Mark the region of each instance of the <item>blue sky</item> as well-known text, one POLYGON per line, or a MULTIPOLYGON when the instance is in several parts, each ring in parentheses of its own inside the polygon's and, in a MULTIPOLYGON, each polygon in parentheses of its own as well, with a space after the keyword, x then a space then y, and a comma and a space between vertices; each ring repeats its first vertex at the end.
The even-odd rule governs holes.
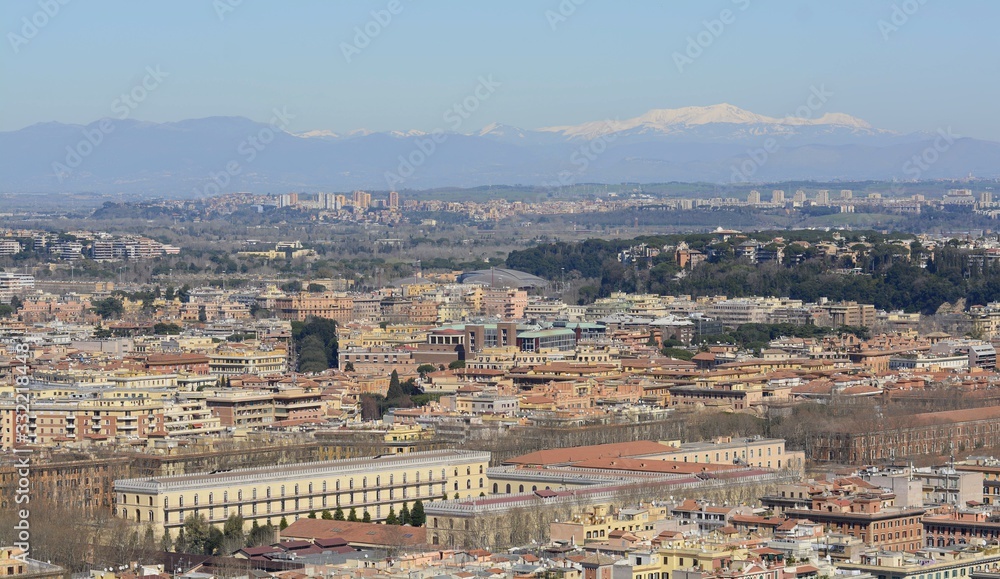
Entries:
POLYGON ((906 132, 951 126, 958 135, 1000 140, 1000 115, 993 114, 1000 81, 995 24, 1000 18, 1000 3, 987 1, 883 0, 693 0, 649 1, 571 0, 437 1, 398 0, 400 8, 383 27, 370 13, 388 9, 390 2, 214 0, 4 0, 0 5, 5 44, 0 50, 0 131, 46 121, 85 123, 112 114, 112 102, 144 81, 146 67, 158 67, 168 75, 129 112, 135 119, 161 121, 233 114, 267 122, 276 106, 294 112, 288 130, 431 129, 444 126, 443 113, 473 92, 482 76, 501 84, 461 128, 468 131, 495 121, 527 128, 635 116, 651 109, 727 102, 761 114, 785 117, 806 101, 812 87, 823 86, 832 95, 822 112, 846 112, 882 128, 906 132), (674 59, 699 33, 710 42, 679 71, 674 59), (342 51, 366 25, 379 33, 347 61, 342 51), (729 21, 714 35, 704 23, 722 18, 725 9, 729 21), (40 16, 44 2, 65 2, 53 16, 40 16), (45 22, 28 39, 23 19, 45 22), (897 29, 880 30, 880 21, 891 24, 895 4, 897 29), (217 8, 237 4, 219 18, 217 8))

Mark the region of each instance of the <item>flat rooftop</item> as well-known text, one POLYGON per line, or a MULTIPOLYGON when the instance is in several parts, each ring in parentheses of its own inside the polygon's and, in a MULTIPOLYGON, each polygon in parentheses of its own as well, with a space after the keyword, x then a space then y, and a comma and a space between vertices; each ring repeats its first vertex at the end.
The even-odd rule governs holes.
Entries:
MULTIPOLYGON (((114 484, 115 492, 161 493, 273 481, 278 482, 327 476, 331 477, 355 474, 365 475, 405 468, 434 468, 479 461, 489 463, 490 454, 486 452, 455 450, 435 450, 374 457, 368 457, 278 465, 230 470, 226 471, 116 480, 114 484)), ((435 481, 443 480, 435 477, 435 481)))

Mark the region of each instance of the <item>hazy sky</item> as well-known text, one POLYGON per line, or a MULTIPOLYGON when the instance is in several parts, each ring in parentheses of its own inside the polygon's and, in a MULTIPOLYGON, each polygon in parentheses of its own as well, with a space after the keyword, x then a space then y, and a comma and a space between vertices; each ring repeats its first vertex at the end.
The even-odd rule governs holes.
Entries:
POLYGON ((727 102, 771 117, 793 114, 817 86, 831 94, 821 111, 850 113, 880 127, 906 132, 951 126, 960 135, 1000 140, 1000 115, 994 114, 1000 74, 996 21, 1000 20, 1000 2, 946 0, 767 0, 574 0, 504 1, 376 0, 371 2, 270 0, 2 0, 0 8, 5 44, 0 51, 0 131, 46 121, 86 123, 122 110, 121 94, 131 92, 142 100, 129 104, 128 115, 139 120, 168 121, 218 115, 237 115, 267 122, 276 106, 295 114, 287 129, 296 132, 323 128, 335 131, 447 128, 444 112, 474 93, 481 76, 499 84, 461 126, 465 132, 495 121, 527 128, 635 116, 651 109, 727 102), (355 42, 356 27, 378 33, 368 42, 355 42), (147 67, 167 75, 150 80, 147 67), (688 51, 689 37, 703 44, 688 51))

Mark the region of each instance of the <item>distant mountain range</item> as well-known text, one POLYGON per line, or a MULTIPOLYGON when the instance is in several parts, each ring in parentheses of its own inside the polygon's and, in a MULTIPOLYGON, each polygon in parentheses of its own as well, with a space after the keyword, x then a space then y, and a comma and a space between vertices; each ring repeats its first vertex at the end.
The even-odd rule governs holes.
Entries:
POLYGON ((0 134, 0 192, 98 191, 191 197, 230 191, 274 192, 411 189, 492 184, 553 186, 584 182, 760 182, 800 179, 832 180, 897 179, 901 180, 1000 176, 1000 143, 953 136, 947 130, 903 135, 872 127, 869 123, 846 114, 827 113, 814 119, 766 117, 727 104, 654 110, 634 118, 528 130, 494 123, 472 134, 410 131, 376 132, 360 130, 341 135, 323 129, 294 134, 241 117, 214 117, 165 123, 104 119, 85 126, 50 122, 0 134))

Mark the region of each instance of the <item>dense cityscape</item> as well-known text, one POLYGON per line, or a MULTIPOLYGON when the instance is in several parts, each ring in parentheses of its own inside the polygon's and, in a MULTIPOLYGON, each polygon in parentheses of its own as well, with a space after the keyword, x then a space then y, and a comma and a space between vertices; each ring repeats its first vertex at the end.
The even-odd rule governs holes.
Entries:
POLYGON ((0 5, 10 47, 0 123, 0 579, 1000 579, 1000 197, 1000 125, 991 113, 993 6, 884 1, 757 6, 746 0, 705 3, 458 3, 425 6, 394 0, 372 3, 117 2, 102 11, 63 0, 29 0, 0 5))

